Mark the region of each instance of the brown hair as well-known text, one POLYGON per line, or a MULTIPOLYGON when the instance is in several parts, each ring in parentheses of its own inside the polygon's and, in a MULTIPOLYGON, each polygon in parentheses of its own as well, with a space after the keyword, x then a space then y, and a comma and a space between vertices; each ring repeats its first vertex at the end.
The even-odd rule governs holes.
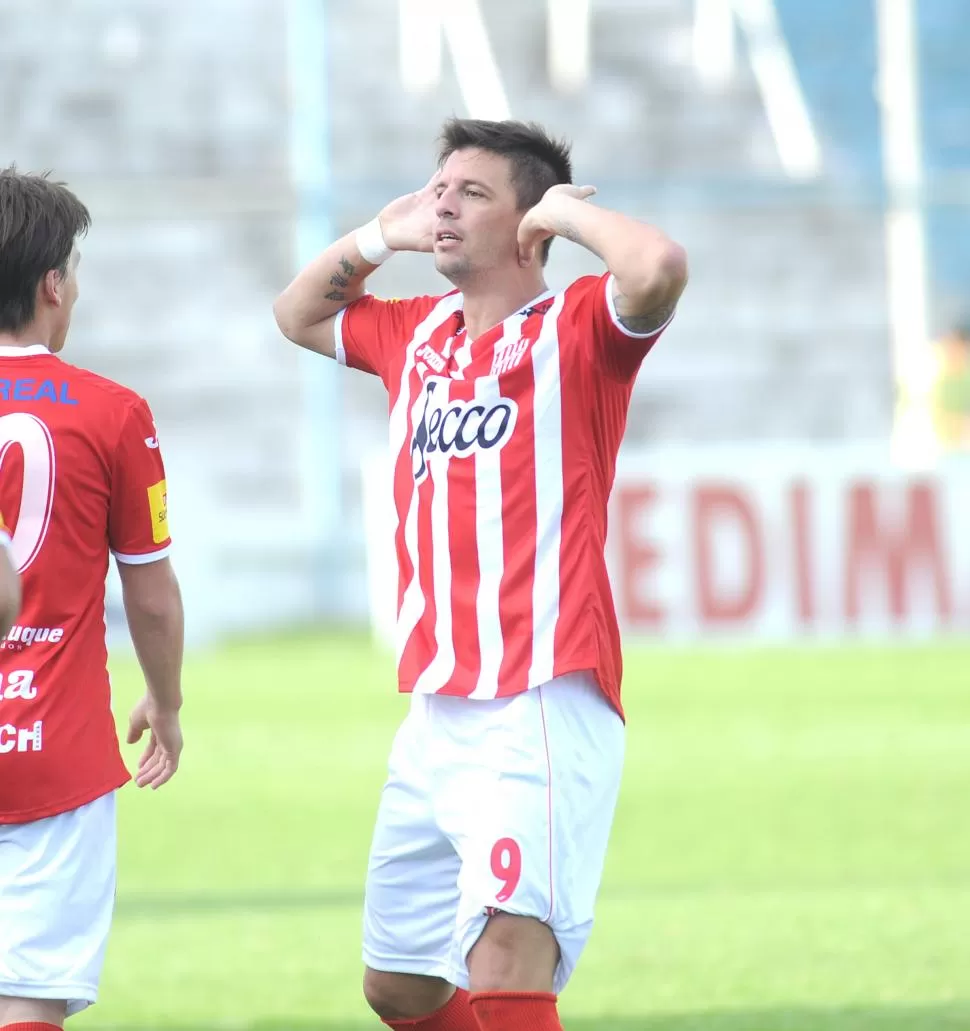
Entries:
POLYGON ((66 276, 75 240, 86 232, 91 222, 88 210, 63 184, 51 181, 47 175, 20 174, 14 165, 0 170, 0 331, 16 333, 26 328, 35 317, 37 287, 49 271, 57 271, 66 276))
MULTIPOLYGON (((538 203, 549 188, 557 184, 572 183, 572 167, 569 143, 554 139, 538 124, 507 120, 497 121, 451 118, 444 125, 440 136, 439 165, 444 163, 451 154, 458 150, 475 148, 505 157, 510 161, 511 181, 516 194, 519 209, 524 211, 538 203)), ((543 264, 547 261, 552 239, 543 242, 541 252, 543 264)))

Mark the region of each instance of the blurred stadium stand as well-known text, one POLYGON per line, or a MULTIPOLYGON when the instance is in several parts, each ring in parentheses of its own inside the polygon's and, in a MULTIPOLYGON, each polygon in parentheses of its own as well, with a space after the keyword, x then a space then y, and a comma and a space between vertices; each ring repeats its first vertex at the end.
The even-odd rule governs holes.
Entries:
MULTIPOLYGON (((15 159, 22 169, 52 168, 88 201, 97 223, 84 248, 82 298, 68 357, 131 385, 150 398, 181 495, 172 497, 175 527, 198 542, 189 549, 198 576, 219 579, 221 619, 245 627, 266 615, 281 624, 327 607, 307 570, 306 507, 299 439, 304 429, 303 362, 275 331, 270 304, 293 272, 296 202, 289 169, 287 37, 279 0, 210 0, 203 8, 145 0, 0 0, 0 163, 15 159)), ((643 370, 630 419, 630 442, 885 439, 891 427, 893 387, 888 346, 874 29, 870 2, 778 0, 776 5, 821 144, 823 169, 817 181, 795 183, 785 177, 741 37, 736 72, 721 89, 703 84, 692 62, 693 0, 593 0, 591 79, 577 95, 556 92, 546 73, 546 7, 542 0, 488 0, 483 13, 514 116, 538 120, 573 140, 577 178, 597 184, 602 202, 655 221, 688 246, 693 277, 682 312, 643 370)), ((399 78, 397 0, 325 4, 327 35, 319 50, 328 74, 332 194, 318 196, 338 234, 364 221, 388 198, 423 184, 432 169, 435 135, 444 116, 466 113, 453 67, 446 55, 440 85, 426 93, 405 92, 399 78)), ((927 169, 943 182, 970 167, 970 121, 967 117, 969 28, 965 0, 928 0, 919 4, 927 169)), ((384 438, 381 384, 350 374, 342 378, 341 436, 321 462, 340 456, 344 467, 342 575, 326 593, 333 615, 365 615, 359 458, 384 438)), ((953 203, 953 191, 928 209, 936 310, 957 309, 970 265, 970 207, 953 203)), ((374 288, 393 296, 443 290, 426 259, 405 256, 379 272, 374 288)), ((559 241, 549 271, 553 284, 597 268, 587 254, 559 241)))

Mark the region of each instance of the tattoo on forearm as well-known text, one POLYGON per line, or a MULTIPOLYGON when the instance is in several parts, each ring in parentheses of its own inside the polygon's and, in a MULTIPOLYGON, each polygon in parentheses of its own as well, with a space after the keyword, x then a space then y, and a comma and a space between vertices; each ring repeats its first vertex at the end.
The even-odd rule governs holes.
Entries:
POLYGON ((621 325, 631 332, 639 334, 647 334, 662 327, 672 315, 676 306, 671 304, 658 308, 653 311, 642 314, 632 315, 618 315, 618 319, 621 325))
POLYGON ((344 257, 339 260, 339 269, 332 274, 329 279, 329 285, 334 288, 324 295, 324 299, 331 302, 344 303, 348 301, 347 291, 354 279, 359 277, 358 267, 344 257))

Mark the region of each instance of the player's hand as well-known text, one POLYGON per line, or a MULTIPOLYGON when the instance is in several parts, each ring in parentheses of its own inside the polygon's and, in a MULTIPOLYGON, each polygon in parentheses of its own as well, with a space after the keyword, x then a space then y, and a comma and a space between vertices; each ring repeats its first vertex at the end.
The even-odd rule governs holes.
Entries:
POLYGON ((149 787, 157 789, 171 779, 178 768, 183 742, 178 710, 160 710, 150 695, 146 695, 136 704, 130 716, 127 743, 133 744, 140 740, 145 733, 149 732, 149 742, 139 761, 135 781, 139 788, 149 787))
POLYGON ((421 190, 397 198, 382 209, 378 217, 386 245, 396 251, 433 252, 436 196, 435 191, 437 172, 421 190))
POLYGON ((571 184, 557 184, 548 189, 539 202, 525 213, 518 227, 518 240, 519 262, 524 268, 532 264, 539 246, 547 239, 561 233, 564 221, 568 221, 568 209, 576 200, 584 201, 597 192, 594 186, 575 186, 571 184))

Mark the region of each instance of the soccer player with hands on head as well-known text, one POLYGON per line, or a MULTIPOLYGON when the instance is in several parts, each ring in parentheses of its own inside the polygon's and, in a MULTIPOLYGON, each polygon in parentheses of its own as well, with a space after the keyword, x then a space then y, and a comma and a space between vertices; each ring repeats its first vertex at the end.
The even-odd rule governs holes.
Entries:
POLYGON ((335 242, 301 272, 275 303, 279 327, 294 343, 381 378, 388 390, 398 581, 398 686, 413 699, 394 741, 369 857, 364 916, 365 996, 386 1026, 414 1031, 547 1031, 561 1027, 556 1003, 589 937, 621 776, 624 746, 620 640, 604 555, 608 500, 636 374, 644 358, 667 326, 688 278, 684 250, 655 227, 595 205, 592 187, 574 187, 569 149, 533 124, 454 119, 444 126, 438 168, 425 188, 389 203, 375 220, 335 242), (454 290, 441 295, 384 302, 365 291, 366 277, 397 251, 427 252, 454 290), (598 255, 607 269, 554 291, 546 286, 544 268, 555 236, 575 242, 598 255))
POLYGON ((129 721, 128 742, 150 735, 135 777, 141 787, 159 788, 177 771, 183 742, 180 725, 183 618, 180 590, 171 566, 165 472, 152 415, 146 402, 130 389, 60 360, 78 293, 78 240, 91 221, 84 205, 62 185, 9 168, 0 173, 0 501, 11 571, 19 577, 23 598, 0 643, 0 1027, 9 1031, 47 1031, 95 1001, 114 905, 116 860, 115 793, 130 778, 121 756, 111 706, 105 634, 105 586, 111 553, 117 561, 128 625, 148 689, 129 721))

